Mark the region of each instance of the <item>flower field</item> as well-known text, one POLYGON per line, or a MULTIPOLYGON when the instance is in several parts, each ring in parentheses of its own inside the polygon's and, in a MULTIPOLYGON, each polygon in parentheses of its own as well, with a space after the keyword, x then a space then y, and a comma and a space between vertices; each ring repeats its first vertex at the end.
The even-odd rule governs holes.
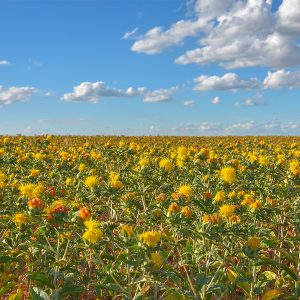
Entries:
POLYGON ((300 245, 299 229, 300 223, 300 138, 282 137, 226 137, 220 138, 206 137, 69 137, 43 136, 37 137, 1 136, 0 144, 0 299, 18 300, 25 299, 163 299, 167 300, 208 299, 299 299, 300 245))

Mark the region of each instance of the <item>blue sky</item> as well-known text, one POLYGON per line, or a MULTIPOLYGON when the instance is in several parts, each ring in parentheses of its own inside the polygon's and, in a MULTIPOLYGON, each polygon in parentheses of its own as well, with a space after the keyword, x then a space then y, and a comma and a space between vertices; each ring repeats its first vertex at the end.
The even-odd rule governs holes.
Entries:
POLYGON ((1 1, 0 18, 0 134, 59 134, 192 135, 300 135, 300 130, 300 67, 300 5, 298 0, 233 0, 111 1, 45 1, 25 1, 1 1))

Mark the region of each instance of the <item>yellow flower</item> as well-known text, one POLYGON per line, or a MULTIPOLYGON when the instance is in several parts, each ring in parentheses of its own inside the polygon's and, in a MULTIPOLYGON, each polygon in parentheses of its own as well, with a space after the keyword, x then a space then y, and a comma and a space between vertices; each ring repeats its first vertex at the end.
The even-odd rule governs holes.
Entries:
POLYGON ((140 165, 138 166, 144 167, 149 165, 150 163, 149 159, 147 158, 142 158, 140 159, 138 164, 140 165))
POLYGON ((258 250, 260 247, 260 239, 258 237, 254 236, 255 237, 250 238, 246 243, 247 246, 254 250, 258 250))
POLYGON ((235 191, 231 191, 233 192, 228 193, 228 197, 231 199, 235 198, 237 194, 235 191))
POLYGON ((163 260, 160 254, 155 252, 153 252, 150 254, 151 260, 151 261, 153 264, 154 269, 159 269, 163 264, 163 260))
POLYGON ((222 205, 219 209, 219 212, 220 216, 225 217, 223 218, 227 218, 233 215, 235 210, 235 206, 234 205, 230 205, 224 204, 226 205, 222 205))
POLYGON ((186 206, 184 206, 181 210, 181 214, 186 217, 188 218, 192 216, 193 213, 190 207, 186 206))
POLYGON ((253 210, 260 209, 262 206, 261 202, 258 200, 257 200, 254 202, 249 204, 249 205, 253 210))
POLYGON ((99 182, 96 176, 88 176, 85 180, 84 185, 85 183, 85 186, 89 188, 93 188, 97 186, 99 182))
POLYGON ((21 185, 19 188, 19 189, 21 196, 29 198, 33 198, 34 191, 36 187, 34 184, 24 184, 26 185, 21 185))
POLYGON ((40 174, 40 170, 36 169, 32 169, 30 173, 31 178, 32 177, 36 177, 40 174))
POLYGON ((168 159, 165 158, 165 159, 160 160, 159 164, 160 168, 161 168, 167 171, 172 171, 173 167, 172 162, 168 159))
POLYGON ((85 163, 84 165, 83 163, 79 165, 78 170, 78 171, 82 172, 85 168, 85 163))
POLYGON ((191 186, 189 185, 184 185, 180 187, 178 191, 179 194, 186 198, 191 198, 192 194, 193 194, 193 190, 191 186))
POLYGON ((27 217, 24 213, 20 212, 21 213, 15 213, 12 219, 12 220, 15 224, 16 225, 20 227, 21 225, 26 223, 27 221, 27 217))
POLYGON ((99 240, 103 235, 102 231, 98 228, 100 225, 101 224, 97 221, 90 219, 84 222, 84 224, 87 229, 82 236, 84 240, 86 240, 91 243, 97 243, 99 240))
POLYGON ((292 160, 290 163, 290 170, 292 174, 296 176, 299 175, 300 171, 300 165, 299 161, 295 160, 292 160))
POLYGON ((180 207, 176 202, 172 202, 169 206, 168 208, 168 212, 171 213, 175 213, 180 211, 180 207))
POLYGON ((185 163, 185 159, 181 157, 177 159, 176 162, 177 166, 180 168, 182 168, 183 167, 185 163))
POLYGON ((111 184, 112 188, 119 189, 123 188, 124 185, 123 184, 120 180, 111 180, 111 184))
POLYGON ((97 228, 100 226, 100 222, 92 219, 88 219, 90 220, 86 220, 84 223, 85 227, 89 230, 97 228))
POLYGON ((236 180, 236 172, 234 168, 232 167, 224 167, 226 168, 222 168, 220 172, 220 176, 221 180, 222 180, 227 183, 234 183, 236 180))
POLYGON ((88 241, 89 242, 94 244, 97 243, 102 236, 102 233, 100 229, 96 228, 92 229, 90 229, 85 231, 82 237, 83 239, 88 241))
POLYGON ((156 202, 164 202, 166 199, 166 195, 164 193, 160 193, 157 197, 156 195, 155 201, 156 199, 156 202))
POLYGON ((160 242, 161 238, 161 233, 156 231, 147 231, 149 232, 145 232, 140 235, 140 240, 148 246, 155 246, 160 242))
POLYGON ((72 179, 69 177, 68 177, 65 182, 66 185, 70 185, 72 183, 72 179))
POLYGON ((5 181, 7 177, 4 173, 0 172, 0 181, 5 181))
POLYGON ((178 147, 177 152, 178 156, 186 156, 187 152, 187 148, 183 146, 179 146, 181 147, 178 147))
POLYGON ((133 227, 129 225, 125 224, 123 225, 121 225, 120 230, 120 232, 124 235, 130 236, 129 237, 133 235, 133 227))
POLYGON ((206 223, 217 224, 222 222, 222 218, 218 215, 220 214, 215 213, 211 215, 207 214, 205 214, 203 218, 203 222, 206 223))
POLYGON ((224 201, 226 197, 226 193, 223 191, 218 191, 215 196, 214 199, 216 202, 222 202, 224 201))

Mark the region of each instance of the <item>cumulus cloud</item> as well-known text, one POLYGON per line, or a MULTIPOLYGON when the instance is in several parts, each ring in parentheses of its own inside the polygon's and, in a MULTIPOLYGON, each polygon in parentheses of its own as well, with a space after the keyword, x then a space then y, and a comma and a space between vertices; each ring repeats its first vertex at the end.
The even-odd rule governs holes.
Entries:
POLYGON ((146 92, 144 98, 144 102, 168 102, 173 100, 174 98, 174 94, 178 89, 178 87, 177 86, 166 89, 160 89, 146 92))
POLYGON ((135 89, 130 87, 126 90, 119 89, 107 87, 105 83, 101 81, 95 82, 83 82, 77 86, 74 87, 72 93, 65 93, 61 99, 65 101, 86 102, 97 103, 101 97, 133 97, 141 93, 145 89, 143 88, 135 89))
POLYGON ((279 31, 283 31, 284 33, 297 35, 299 38, 300 20, 300 8, 299 1, 297 0, 283 0, 283 1, 278 11, 278 24, 277 24, 279 31))
POLYGON ((166 31, 161 27, 154 27, 140 37, 133 45, 131 49, 136 52, 150 54, 158 53, 172 46, 182 44, 186 37, 192 37, 197 38, 200 45, 198 48, 189 50, 174 61, 179 64, 199 63, 197 64, 216 63, 225 68, 230 69, 246 67, 263 66, 279 69, 294 66, 300 64, 300 47, 298 43, 300 35, 300 8, 298 0, 283 0, 277 12, 272 11, 272 0, 266 0, 198 0, 194 2, 193 13, 193 19, 182 20, 172 25, 166 31))
POLYGON ((159 53, 168 48, 172 46, 180 44, 186 37, 191 36, 196 36, 198 32, 199 32, 207 26, 205 20, 199 19, 195 21, 186 20, 188 21, 181 20, 171 26, 171 28, 165 31, 164 31, 162 27, 155 27, 150 30, 146 33, 132 45, 131 50, 139 53, 154 54, 159 53))
POLYGON ((138 30, 138 27, 135 28, 131 31, 125 33, 122 38, 123 40, 130 39, 128 38, 133 37, 138 30))
POLYGON ((8 65, 11 63, 9 61, 5 60, 0 60, 0 65, 8 65))
POLYGON ((214 105, 216 105, 220 103, 220 99, 219 96, 217 96, 215 97, 211 100, 211 103, 214 105))
POLYGON ((101 81, 97 81, 95 82, 83 82, 73 88, 73 92, 64 94, 61 99, 65 101, 78 102, 85 102, 96 103, 103 97, 115 97, 122 98, 126 97, 128 98, 141 96, 145 102, 164 102, 173 100, 174 93, 178 90, 177 86, 166 89, 159 89, 150 91, 144 87, 134 88, 130 87, 125 90, 121 89, 107 87, 105 83, 101 81))
POLYGON ((195 102, 192 100, 187 100, 183 102, 184 107, 185 106, 192 107, 195 105, 195 102))
POLYGON ((250 80, 244 80, 240 79, 238 75, 234 73, 227 73, 222 76, 223 77, 216 76, 212 76, 202 75, 199 77, 193 80, 197 83, 193 90, 197 91, 220 90, 230 90, 235 91, 241 89, 251 89, 258 88, 260 85, 259 81, 255 78, 251 78, 250 80))
POLYGON ((286 69, 284 69, 273 72, 268 72, 267 76, 264 80, 264 88, 269 89, 287 88, 291 89, 296 88, 300 88, 300 71, 293 71, 295 72, 284 70, 286 69))
POLYGON ((38 89, 34 87, 14 87, 4 88, 4 87, 0 85, 0 106, 2 105, 6 105, 10 104, 14 102, 18 102, 27 100, 33 94, 38 92, 38 89))

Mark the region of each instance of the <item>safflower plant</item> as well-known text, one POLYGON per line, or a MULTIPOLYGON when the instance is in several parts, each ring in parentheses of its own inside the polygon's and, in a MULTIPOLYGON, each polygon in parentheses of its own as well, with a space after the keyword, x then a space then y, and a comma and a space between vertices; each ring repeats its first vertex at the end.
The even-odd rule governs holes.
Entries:
POLYGON ((298 299, 300 295, 299 287, 300 139, 296 137, 225 137, 221 138, 205 137, 78 137, 47 136, 25 137, 0 136, 0 299, 171 299, 298 299))

